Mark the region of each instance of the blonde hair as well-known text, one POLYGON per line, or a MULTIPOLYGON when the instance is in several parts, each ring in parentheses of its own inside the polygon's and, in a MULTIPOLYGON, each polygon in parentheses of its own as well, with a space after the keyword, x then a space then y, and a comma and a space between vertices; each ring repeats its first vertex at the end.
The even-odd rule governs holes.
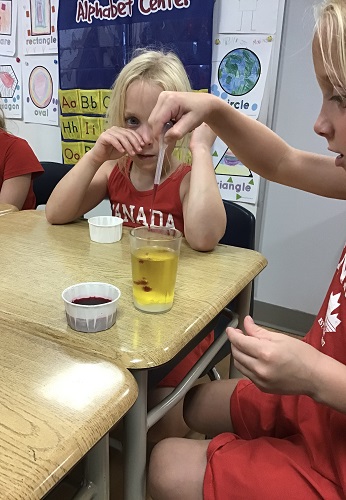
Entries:
POLYGON ((316 24, 315 31, 321 51, 324 66, 328 77, 331 83, 338 93, 344 97, 346 93, 346 0, 324 0, 321 4, 315 7, 316 24))
MULTIPOLYGON (((126 92, 130 84, 137 80, 157 85, 166 91, 171 91, 188 92, 192 90, 189 79, 182 63, 178 57, 172 52, 166 52, 162 50, 157 50, 137 49, 132 59, 121 71, 117 77, 112 87, 112 91, 106 117, 107 127, 116 126, 125 127, 124 115, 126 92)), ((177 155, 182 160, 186 162, 189 156, 188 151, 189 135, 187 135, 177 144, 176 149, 181 151, 177 155)))
POLYGON ((0 129, 6 131, 6 124, 4 112, 2 108, 0 108, 0 129))

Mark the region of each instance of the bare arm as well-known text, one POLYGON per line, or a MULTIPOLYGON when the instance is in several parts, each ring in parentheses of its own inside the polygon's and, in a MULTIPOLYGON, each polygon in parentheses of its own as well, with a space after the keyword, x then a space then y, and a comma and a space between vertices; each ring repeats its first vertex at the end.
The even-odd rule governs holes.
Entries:
POLYGON ((158 136, 164 122, 173 119, 177 122, 166 134, 166 140, 176 140, 205 121, 214 131, 231 149, 234 154, 250 169, 269 180, 324 196, 342 199, 346 199, 346 174, 344 170, 335 168, 333 158, 301 151, 291 147, 267 127, 259 122, 241 113, 219 98, 208 94, 194 93, 162 92, 149 119, 154 135, 158 136))
POLYGON ((3 182, 0 192, 0 203, 7 203, 16 206, 20 210, 21 210, 27 197, 29 190, 31 182, 31 174, 25 174, 19 176, 8 179, 3 182))
POLYGON ((235 361, 235 365, 243 374, 249 378, 264 392, 283 394, 304 394, 341 412, 346 413, 346 366, 319 351, 312 346, 302 341, 283 334, 269 331, 255 324, 251 318, 247 317, 244 322, 244 327, 247 335, 243 335, 240 330, 231 328, 227 329, 227 333, 232 344, 232 353, 235 361))
POLYGON ((46 205, 46 216, 48 221, 52 224, 63 224, 74 220, 93 208, 105 198, 107 194, 107 183, 109 175, 116 161, 127 153, 134 154, 134 150, 139 151, 144 143, 142 138, 135 131, 124 129, 117 127, 113 127, 100 135, 93 148, 84 155, 81 159, 62 179, 54 189, 46 205))
POLYGON ((200 127, 196 128, 192 135, 190 143, 190 149, 192 153, 192 167, 191 174, 186 176, 182 184, 182 192, 184 223, 184 234, 191 247, 196 250, 203 251, 212 250, 224 234, 226 225, 226 214, 217 184, 210 149, 216 136, 208 126, 203 123, 200 127))

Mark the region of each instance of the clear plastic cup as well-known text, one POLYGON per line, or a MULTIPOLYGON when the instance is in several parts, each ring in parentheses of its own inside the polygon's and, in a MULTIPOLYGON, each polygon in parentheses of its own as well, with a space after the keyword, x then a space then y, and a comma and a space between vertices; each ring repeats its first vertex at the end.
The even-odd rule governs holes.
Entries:
POLYGON ((141 311, 153 313, 160 313, 165 312, 171 309, 173 304, 182 233, 177 229, 152 226, 143 226, 131 229, 130 234, 132 274, 133 292, 133 299, 135 307, 141 311))

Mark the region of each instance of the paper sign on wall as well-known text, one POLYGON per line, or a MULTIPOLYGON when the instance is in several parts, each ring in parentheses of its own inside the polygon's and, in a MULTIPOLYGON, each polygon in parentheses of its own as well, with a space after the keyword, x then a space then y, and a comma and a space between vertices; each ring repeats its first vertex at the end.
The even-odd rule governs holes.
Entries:
POLYGON ((270 57, 273 43, 273 37, 264 35, 219 35, 214 42, 211 85, 211 91, 214 95, 219 96, 232 106, 250 116, 258 117, 264 92, 265 84, 268 72, 270 57))
POLYGON ((228 0, 220 2, 220 24, 218 29, 220 33, 257 33, 272 34, 276 33, 277 20, 279 0, 228 0))
POLYGON ((16 51, 16 37, 17 15, 17 0, 1 0, 0 3, 0 55, 13 56, 16 51))
POLYGON ((58 0, 21 0, 21 12, 24 37, 24 54, 37 54, 58 53, 57 26, 57 20, 58 0))
POLYGON ((18 58, 0 56, 0 94, 1 98, 0 102, 0 106, 3 111, 6 118, 10 118, 21 119, 22 117, 23 104, 22 93, 22 67, 18 58))
POLYGON ((58 61, 56 56, 49 55, 43 56, 29 56, 25 57, 23 68, 24 96, 25 103, 24 112, 24 122, 39 123, 49 125, 58 125, 59 110, 58 93, 58 61))

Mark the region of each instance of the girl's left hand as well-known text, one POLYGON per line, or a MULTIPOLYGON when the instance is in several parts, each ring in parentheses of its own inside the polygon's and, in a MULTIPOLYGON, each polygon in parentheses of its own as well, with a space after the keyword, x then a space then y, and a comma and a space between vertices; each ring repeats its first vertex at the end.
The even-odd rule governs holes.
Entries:
POLYGON ((321 359, 324 355, 310 345, 298 339, 276 332, 269 331, 255 324, 251 317, 247 316, 244 321, 244 328, 247 334, 246 336, 240 329, 228 328, 227 333, 232 346, 235 367, 244 375, 254 382, 263 392, 283 394, 300 394, 313 395, 315 390, 314 381, 314 371, 323 360, 321 359))
POLYGON ((206 146, 209 150, 211 148, 217 136, 213 131, 206 123, 203 123, 195 129, 192 134, 190 141, 190 147, 191 153, 195 149, 202 145, 206 146))

